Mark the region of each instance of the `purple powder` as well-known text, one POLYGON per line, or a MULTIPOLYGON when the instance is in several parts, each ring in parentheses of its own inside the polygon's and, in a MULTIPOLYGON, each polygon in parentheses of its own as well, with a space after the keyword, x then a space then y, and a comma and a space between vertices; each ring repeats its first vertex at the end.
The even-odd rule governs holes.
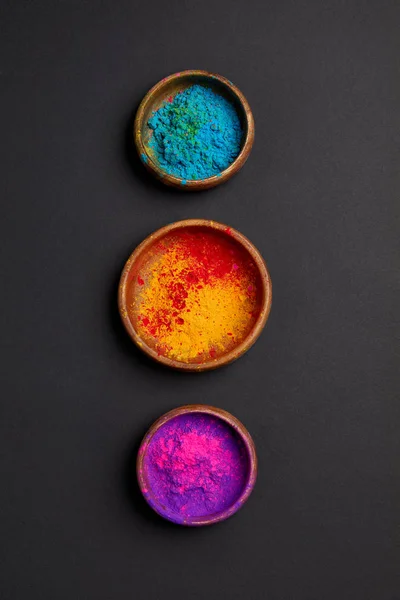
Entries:
POLYGON ((239 498, 246 485, 249 468, 249 462, 245 445, 232 427, 224 421, 204 413, 193 413, 175 417, 160 427, 151 440, 145 457, 144 468, 148 485, 158 502, 167 510, 184 518, 209 516, 222 511, 233 505, 239 498))

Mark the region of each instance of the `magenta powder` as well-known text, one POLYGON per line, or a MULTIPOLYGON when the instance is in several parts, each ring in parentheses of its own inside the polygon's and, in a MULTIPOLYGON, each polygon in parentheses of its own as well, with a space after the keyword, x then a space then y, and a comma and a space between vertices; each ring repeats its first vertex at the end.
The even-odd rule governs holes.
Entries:
POLYGON ((178 416, 166 422, 154 435, 150 442, 144 463, 147 482, 158 502, 169 512, 184 518, 209 516, 230 507, 237 501, 246 485, 249 467, 248 455, 240 437, 227 422, 204 413, 192 413, 178 416))

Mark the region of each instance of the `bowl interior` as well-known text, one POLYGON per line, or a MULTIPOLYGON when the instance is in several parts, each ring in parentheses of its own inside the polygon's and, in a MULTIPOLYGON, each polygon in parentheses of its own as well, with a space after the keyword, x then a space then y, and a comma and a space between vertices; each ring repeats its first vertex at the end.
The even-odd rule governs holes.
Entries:
POLYGON ((184 74, 172 78, 168 78, 159 84, 147 99, 143 109, 142 117, 139 124, 142 140, 147 156, 161 169, 153 150, 149 144, 153 132, 147 124, 153 112, 157 111, 160 107, 175 97, 180 92, 191 86, 196 84, 211 88, 216 93, 222 96, 232 103, 237 113, 242 127, 243 133, 241 148, 244 146, 247 134, 248 124, 246 114, 243 106, 239 98, 231 87, 221 80, 212 75, 188 74, 184 74))
POLYGON ((126 279, 124 303, 128 319, 142 348, 155 358, 163 358, 178 364, 197 366, 216 361, 233 352, 244 342, 256 325, 264 301, 264 288, 259 268, 249 250, 232 236, 228 227, 225 231, 206 226, 186 225, 149 238, 139 249, 130 263, 126 279))
POLYGON ((243 438, 228 422, 212 414, 197 412, 188 412, 173 417, 162 423, 146 441, 140 468, 139 480, 144 494, 150 505, 163 516, 175 522, 190 524, 195 521, 218 519, 218 516, 228 511, 231 514, 239 508, 241 499, 249 483, 251 467, 251 462, 248 450, 243 438))

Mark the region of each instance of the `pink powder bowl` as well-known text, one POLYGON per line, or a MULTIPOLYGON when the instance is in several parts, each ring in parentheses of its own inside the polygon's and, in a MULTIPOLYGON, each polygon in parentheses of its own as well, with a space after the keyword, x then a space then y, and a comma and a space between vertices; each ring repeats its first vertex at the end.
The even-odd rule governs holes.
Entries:
POLYGON ((205 405, 189 405, 172 410, 161 417, 154 423, 145 436, 139 449, 137 461, 137 475, 140 489, 148 504, 162 517, 175 523, 188 526, 199 526, 212 524, 226 519, 238 511, 251 494, 255 484, 257 473, 257 459, 253 440, 241 422, 232 415, 224 410, 205 405))

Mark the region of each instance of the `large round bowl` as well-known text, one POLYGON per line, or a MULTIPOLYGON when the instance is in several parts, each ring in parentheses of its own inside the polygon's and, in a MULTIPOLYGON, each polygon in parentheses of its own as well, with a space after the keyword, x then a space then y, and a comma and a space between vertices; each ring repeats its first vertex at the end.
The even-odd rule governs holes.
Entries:
MULTIPOLYGON (((223 224, 208 220, 197 219, 176 222, 160 229, 145 239, 133 252, 126 263, 121 276, 119 288, 119 310, 125 329, 133 341, 146 355, 163 365, 184 371, 204 371, 217 368, 232 362, 241 356, 255 343, 266 323, 270 311, 272 298, 272 284, 265 262, 256 248, 246 237, 234 229, 223 224), (157 338, 145 333, 141 325, 140 304, 142 295, 157 275, 154 265, 158 255, 180 234, 203 235, 214 236, 216 243, 233 249, 229 251, 240 253, 249 266, 254 278, 256 293, 256 305, 250 314, 243 303, 244 318, 248 320, 241 336, 231 338, 230 327, 227 328, 226 345, 216 352, 206 353, 186 361, 178 354, 163 351, 157 338)), ((240 302, 236 303, 237 310, 242 310, 240 302)), ((212 312, 209 318, 213 318, 212 312)))

